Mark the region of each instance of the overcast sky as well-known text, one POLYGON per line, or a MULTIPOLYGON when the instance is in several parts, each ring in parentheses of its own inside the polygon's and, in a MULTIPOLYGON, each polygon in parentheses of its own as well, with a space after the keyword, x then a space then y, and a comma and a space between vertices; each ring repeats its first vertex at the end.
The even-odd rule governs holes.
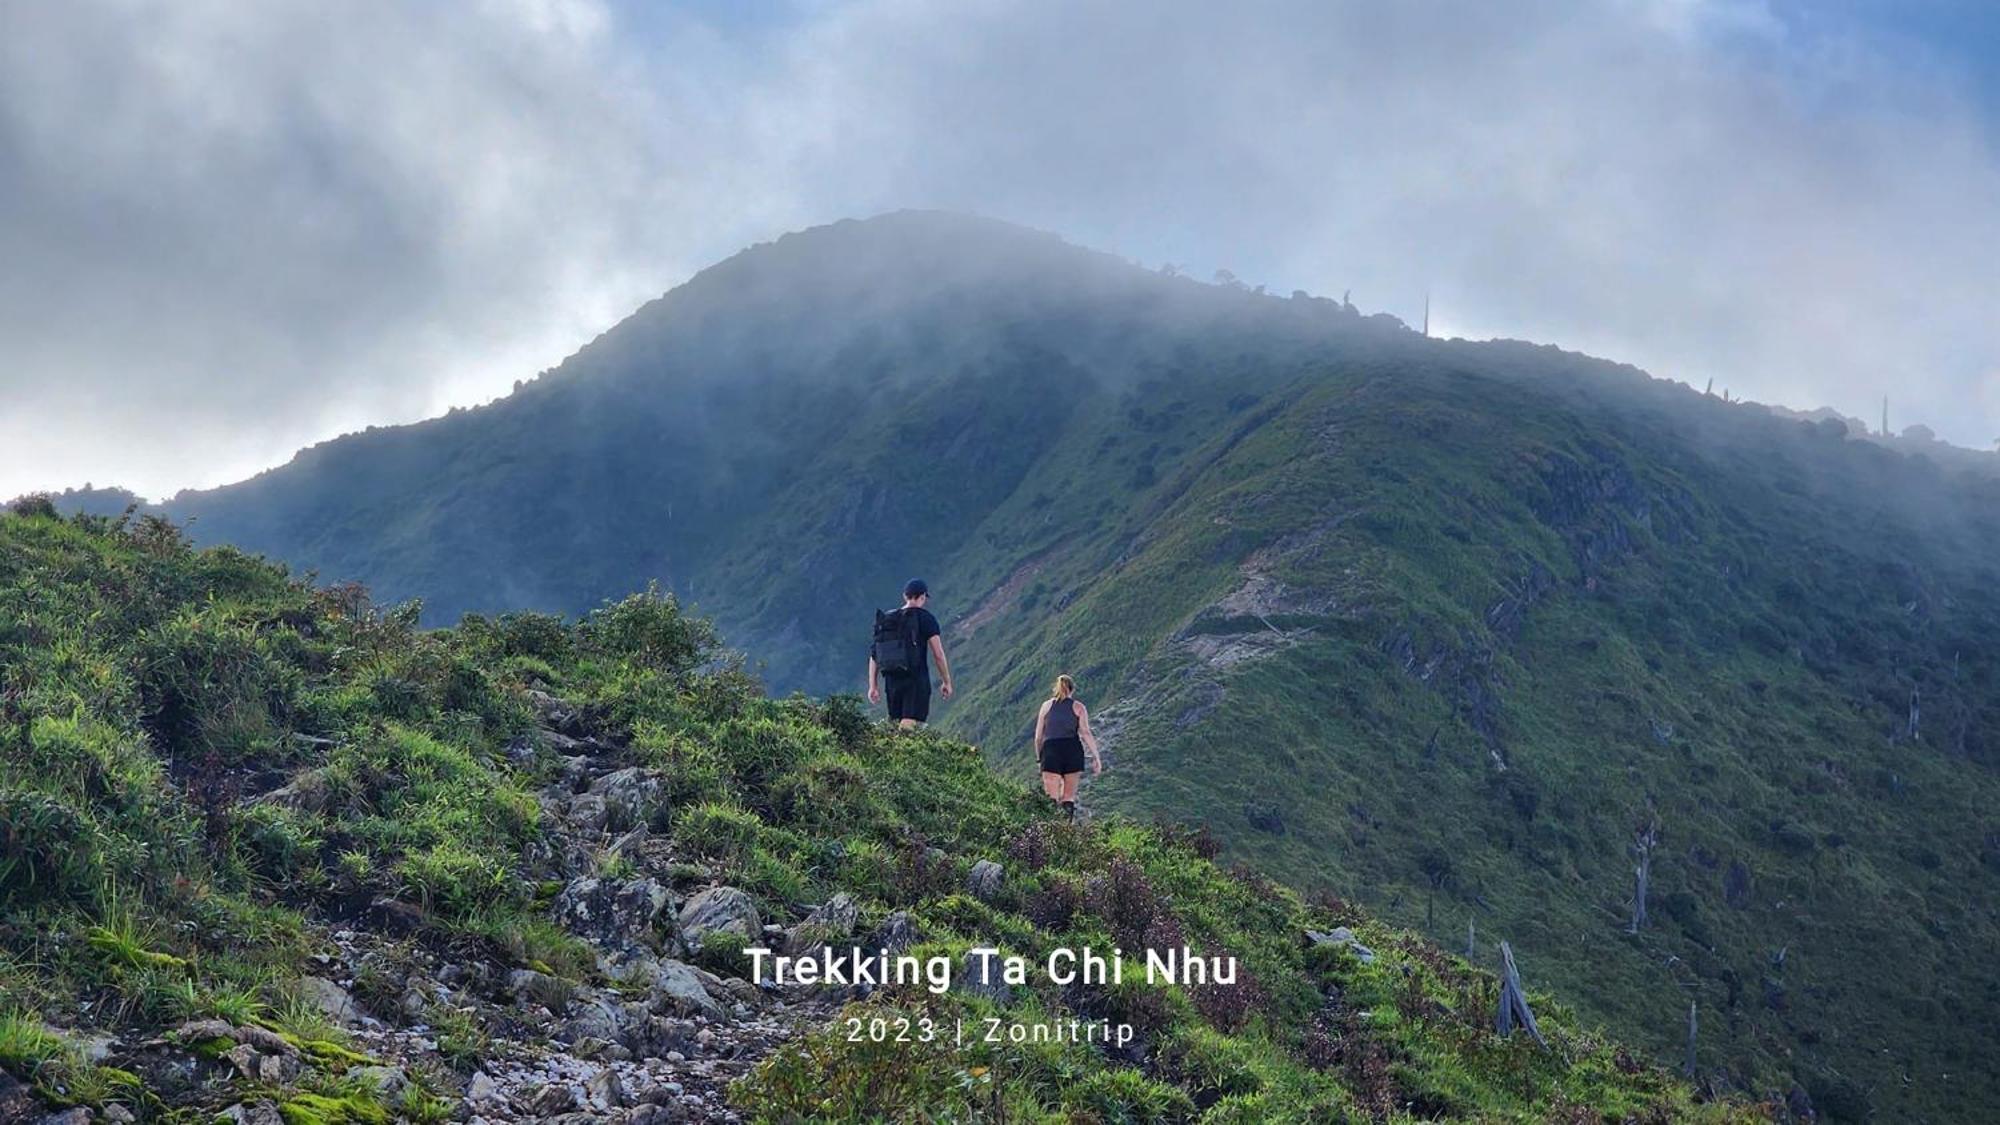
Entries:
POLYGON ((1921 420, 1958 443, 1987 447, 2000 433, 2000 21, 1977 0, 1517 2, 1045 3, 704 1, 679 8, 582 0, 307 4, 275 0, 0 0, 0 493, 116 482, 151 496, 238 479, 332 434, 490 400, 706 264, 789 229, 904 207, 945 207, 1018 221, 1141 261, 1339 296, 1416 321, 1428 289, 1443 333, 1553 341, 1757 399, 1874 417, 1886 392, 1897 426, 1921 420))

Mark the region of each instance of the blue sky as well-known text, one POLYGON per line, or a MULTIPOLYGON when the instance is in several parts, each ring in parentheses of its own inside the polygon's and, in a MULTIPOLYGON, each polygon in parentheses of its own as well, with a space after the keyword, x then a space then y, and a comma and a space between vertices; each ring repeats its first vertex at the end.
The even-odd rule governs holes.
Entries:
POLYGON ((1770 6, 1777 19, 1805 33, 1867 35, 1907 41, 1907 65, 1940 67, 1975 91, 1988 113, 2000 108, 2000 7, 1982 0, 1779 0, 1770 6))
POLYGON ((1441 331, 1550 341, 1761 400, 1874 417, 1887 392, 1896 424, 1923 421, 1959 444, 1988 446, 2000 420, 2000 5, 1870 0, 1441 0, 1420 4, 1349 0, 1024 4, 979 0, 629 4, 592 0, 480 0, 469 5, 86 1, 0 7, 0 340, 0 493, 115 481, 154 495, 241 478, 327 436, 493 399, 712 260, 794 228, 909 206, 969 210, 1036 226, 1141 262, 1338 295, 1414 319, 1429 292, 1441 331))

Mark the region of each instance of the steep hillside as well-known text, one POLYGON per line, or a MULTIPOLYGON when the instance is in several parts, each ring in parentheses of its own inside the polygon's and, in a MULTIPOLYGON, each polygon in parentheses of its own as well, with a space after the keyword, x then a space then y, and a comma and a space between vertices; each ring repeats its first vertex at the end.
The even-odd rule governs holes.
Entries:
POLYGON ((712 662, 712 631, 652 593, 605 605, 575 624, 523 613, 422 633, 407 610, 377 611, 359 589, 316 590, 230 548, 192 552, 170 524, 60 518, 32 503, 0 521, 0 1120, 154 1120, 366 1125, 479 1118, 651 1124, 683 1120, 1160 1121, 1748 1121, 1767 1118, 1744 1103, 1712 1102, 1591 1031, 1539 990, 1532 996, 1548 1046, 1491 1031, 1499 992, 1491 975, 1333 899, 1312 904, 1261 877, 1216 866, 1207 837, 1106 818, 1077 826, 1052 822, 1039 798, 994 776, 966 744, 871 725, 851 698, 768 700, 733 664, 712 662), (976 945, 1038 959, 1054 948, 1179 948, 1239 959, 1234 984, 1025 986, 982 989, 757 987, 744 979, 746 938, 797 950, 849 939, 963 964, 976 945), (1130 1024, 1132 1042, 881 1043, 847 1029, 988 1019, 1031 1026, 1065 1018, 1130 1024))
MULTIPOLYGON (((1274 357, 1315 347, 1329 330, 1360 337, 1390 330, 1325 301, 1273 302, 1143 272, 1115 259, 1002 224, 929 213, 906 213, 796 233, 707 269, 499 403, 419 425, 370 431, 311 448, 284 467, 227 489, 177 496, 167 508, 205 542, 229 542, 316 568, 326 579, 365 578, 387 598, 423 597, 426 623, 453 623, 462 612, 529 608, 576 612, 652 579, 714 610, 732 643, 764 655, 774 684, 818 690, 854 687, 854 615, 892 595, 912 572, 946 569, 974 543, 999 566, 1023 530, 990 521, 1055 459, 1084 458, 1101 408, 1118 402, 1144 379, 1225 381, 1203 374, 1218 349, 1245 355, 1243 378, 1274 386, 1296 368, 1269 369, 1274 357)), ((1145 465, 1157 471, 1198 434, 1192 425, 1138 442, 1086 504, 1108 514, 1150 491, 1145 465)))
POLYGON ((950 215, 903 214, 791 235, 706 270, 503 402, 429 423, 330 442, 249 483, 173 502, 199 533, 425 601, 427 621, 514 606, 578 612, 651 579, 706 608, 779 688, 857 689, 866 616, 913 573, 930 578, 962 672, 960 697, 937 716, 1009 770, 1027 770, 1023 736, 1039 692, 1057 670, 1075 673, 1109 733, 1114 771, 1086 793, 1092 805, 1207 822, 1233 855, 1300 884, 1327 888, 1455 944, 1470 925, 1507 935, 1586 1009, 1663 1057, 1676 1049, 1690 998, 1709 1011, 1703 1072, 1754 1090, 1800 1084, 1837 1119, 1953 1120, 2000 1100, 1996 760, 2000 753, 2000 485, 1987 454, 1933 458, 1648 378, 1636 370, 1528 344, 1439 342, 1303 293, 1286 300, 1149 273, 1042 235, 950 215), (1631 930, 1635 851, 1651 838, 1646 919, 1631 930))

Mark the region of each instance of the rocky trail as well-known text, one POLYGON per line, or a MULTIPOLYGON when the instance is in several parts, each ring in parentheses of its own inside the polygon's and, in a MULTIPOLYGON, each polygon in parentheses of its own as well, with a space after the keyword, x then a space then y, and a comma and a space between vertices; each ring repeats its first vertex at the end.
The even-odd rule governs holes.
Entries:
MULTIPOLYGON (((783 951, 853 938, 859 911, 844 893, 816 906, 791 928, 765 923, 749 893, 716 882, 702 863, 680 855, 649 827, 661 810, 663 779, 566 702, 537 692, 538 730, 505 749, 518 766, 553 759, 555 779, 540 791, 544 838, 522 858, 522 878, 561 888, 548 907, 548 920, 588 945, 596 963, 559 973, 526 949, 502 950, 439 931, 418 904, 376 897, 341 921, 319 922, 318 974, 300 980, 297 995, 344 1035, 304 1044, 259 1025, 202 1018, 140 1043, 102 1042, 96 1054, 135 1073, 171 1104, 218 1105, 222 1092, 247 1087, 283 1091, 312 1066, 375 1083, 394 1107, 419 1074, 425 1089, 456 1091, 457 1102, 434 1098, 421 1113, 402 1101, 404 1118, 477 1122, 606 1122, 620 1125, 740 1119, 728 1106, 728 1086, 793 1036, 824 1023, 859 990, 819 987, 764 987, 693 964, 708 934, 725 934, 783 951)), ((282 1125, 298 1112, 272 1097, 223 1104, 219 1119, 254 1125, 282 1125)), ((884 930, 861 943, 907 944, 908 919, 893 915, 884 930)), ((310 787, 292 785, 253 800, 306 803, 315 799, 310 787)), ((79 1108, 34 1120, 66 1125, 109 1119, 79 1108)))

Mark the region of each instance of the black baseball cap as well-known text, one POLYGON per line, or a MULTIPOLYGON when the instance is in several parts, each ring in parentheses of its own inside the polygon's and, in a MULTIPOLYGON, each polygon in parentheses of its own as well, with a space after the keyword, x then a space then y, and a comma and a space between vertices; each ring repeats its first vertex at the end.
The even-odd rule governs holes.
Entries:
POLYGON ((928 587, 926 582, 919 578, 912 578, 904 587, 903 594, 906 599, 914 599, 928 594, 928 587))

